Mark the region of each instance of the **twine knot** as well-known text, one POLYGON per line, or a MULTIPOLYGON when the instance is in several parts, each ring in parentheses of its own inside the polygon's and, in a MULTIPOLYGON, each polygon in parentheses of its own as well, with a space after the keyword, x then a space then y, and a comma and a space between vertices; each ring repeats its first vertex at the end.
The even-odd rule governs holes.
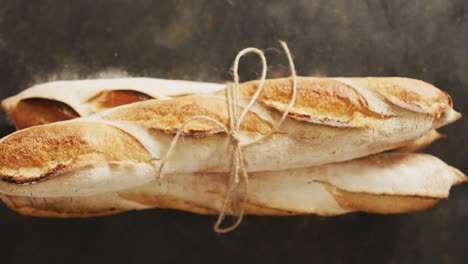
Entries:
POLYGON ((238 145, 240 144, 240 140, 237 133, 231 133, 230 135, 232 144, 234 145, 238 145))

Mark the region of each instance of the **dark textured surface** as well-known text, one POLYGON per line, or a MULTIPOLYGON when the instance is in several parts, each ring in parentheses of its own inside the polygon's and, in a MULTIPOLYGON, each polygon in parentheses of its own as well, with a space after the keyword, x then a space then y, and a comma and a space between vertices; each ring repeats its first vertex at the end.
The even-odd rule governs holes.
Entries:
MULTIPOLYGON (((0 0, 0 98, 10 96, 32 84, 49 80, 128 75, 224 82, 230 78, 229 67, 236 53, 244 47, 251 46, 267 49, 271 77, 288 74, 285 57, 279 51, 278 39, 286 40, 295 56, 296 68, 301 75, 348 76, 404 76, 422 79, 438 86, 452 95, 456 107, 466 118, 442 130, 449 136, 426 150, 468 173, 468 35, 468 0, 388 1, 236 1, 149 1, 145 0, 41 1, 0 0)), ((355 214, 335 218, 305 217, 278 218, 248 217, 236 232, 221 236, 212 233, 213 217, 205 217, 166 210, 127 213, 119 216, 79 220, 39 219, 20 216, 0 206, 0 263, 58 262, 67 263, 199 263, 273 263, 277 262, 342 263, 466 263, 468 259, 468 187, 461 186, 453 189, 450 199, 425 212, 406 215, 390 216, 355 214)), ((256 78, 259 64, 252 58, 246 58, 241 71, 243 79, 256 78)), ((1 130, 3 136, 12 130, 2 115, 1 130)))

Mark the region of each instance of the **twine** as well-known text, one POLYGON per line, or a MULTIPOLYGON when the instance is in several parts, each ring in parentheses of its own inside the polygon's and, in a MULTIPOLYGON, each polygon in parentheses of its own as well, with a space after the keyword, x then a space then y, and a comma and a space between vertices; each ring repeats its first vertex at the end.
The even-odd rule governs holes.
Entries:
POLYGON ((266 79, 267 71, 267 65, 265 56, 263 51, 251 47, 244 49, 237 54, 233 64, 233 75, 234 83, 228 83, 226 86, 226 94, 229 118, 230 122, 228 127, 219 121, 209 116, 196 116, 191 118, 186 121, 179 127, 175 136, 172 141, 166 154, 162 160, 157 175, 158 180, 163 178, 162 172, 180 137, 183 133, 185 126, 195 120, 204 120, 209 121, 221 128, 226 133, 230 135, 232 150, 232 158, 229 183, 217 220, 214 226, 214 231, 218 233, 226 233, 231 231, 238 227, 242 221, 244 215, 248 186, 248 175, 246 170, 242 152, 242 147, 257 143, 267 138, 277 131, 281 125, 285 120, 296 101, 297 89, 297 80, 296 73, 292 57, 289 48, 285 42, 279 41, 287 56, 293 81, 292 96, 287 109, 273 128, 266 134, 249 143, 243 144, 238 137, 238 132, 241 124, 244 118, 258 98, 262 91, 266 79), (260 58, 262 63, 262 73, 258 83, 257 89, 253 96, 239 116, 239 78, 238 69, 240 58, 249 53, 257 54, 260 58), (221 227, 226 214, 226 209, 228 204, 232 199, 233 193, 239 186, 240 183, 239 170, 245 185, 245 192, 242 198, 238 215, 236 221, 231 225, 227 227, 221 227))

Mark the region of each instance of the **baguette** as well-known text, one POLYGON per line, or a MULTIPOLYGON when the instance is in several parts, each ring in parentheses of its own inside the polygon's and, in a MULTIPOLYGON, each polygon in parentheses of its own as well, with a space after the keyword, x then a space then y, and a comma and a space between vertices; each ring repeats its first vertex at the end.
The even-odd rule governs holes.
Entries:
MULTIPOLYGON (((152 181, 154 168, 159 166, 168 149, 174 135, 182 123, 195 116, 209 116, 229 127, 226 99, 218 93, 213 94, 185 96, 166 100, 150 100, 113 108, 89 117, 29 128, 9 135, 0 141, 0 178, 2 182, 1 191, 7 188, 11 194, 21 194, 25 184, 48 180, 50 196, 60 196, 64 177, 57 177, 70 172, 72 176, 66 181, 72 181, 77 189, 76 195, 85 195, 122 190, 146 184, 152 181), (93 169, 99 169, 99 174, 94 173, 93 169)), ((293 169, 349 160, 400 147, 424 135, 433 129, 455 121, 461 115, 454 110, 449 96, 432 86, 420 81, 401 78, 353 78, 345 80, 360 88, 353 88, 341 80, 318 78, 299 77, 297 99, 282 127, 266 140, 243 147, 247 172, 272 171, 293 169)), ((165 169, 165 173, 174 174, 209 172, 225 173, 229 171, 227 154, 231 146, 229 137, 218 127, 208 122, 197 120, 184 127, 183 140, 178 143, 165 169)), ((258 103, 249 111, 240 127, 239 136, 242 142, 248 143, 269 132, 284 110, 291 90, 291 80, 286 78, 266 81, 258 103)), ((241 96, 249 99, 256 88, 256 82, 248 82, 240 86, 241 96)), ((32 187, 30 196, 37 196, 32 187)))
MULTIPOLYGON (((148 99, 167 99, 187 94, 208 93, 224 94, 223 84, 144 78, 122 78, 120 79, 106 79, 50 82, 34 86, 16 95, 2 101, 2 107, 16 124, 18 128, 22 128, 80 117, 85 117, 106 109, 148 99)), ((358 116, 376 115, 381 117, 387 115, 391 115, 391 110, 387 104, 381 102, 382 98, 395 106, 417 112, 444 114, 443 108, 452 107, 451 97, 429 84, 419 80, 395 77, 379 78, 302 78, 298 80, 301 87, 299 97, 300 105, 293 114, 296 118, 342 126, 354 126, 348 121, 355 121, 355 126, 361 121, 358 116)), ((291 84, 289 79, 276 79, 267 81, 260 101, 283 112, 286 107, 291 84)), ((243 85, 242 91, 244 96, 251 97, 257 88, 257 82, 248 82, 243 85)), ((444 117, 436 116, 443 126, 444 117)))
MULTIPOLYGON (((461 172, 447 165, 435 157, 425 154, 382 153, 356 160, 307 168, 282 171, 258 172, 250 174, 245 214, 258 215, 285 215, 316 214, 326 216, 336 215, 358 211, 383 214, 404 213, 422 210, 434 205, 440 200, 448 197, 451 186, 465 182, 466 178, 461 172)), ((158 182, 152 182, 136 188, 87 196, 45 197, 30 197, 1 194, 0 197, 8 207, 22 214, 46 217, 87 217, 114 214, 127 211, 155 208, 170 208, 202 214, 216 214, 220 208, 229 175, 216 173, 171 174, 158 182)), ((227 208, 228 213, 233 213, 232 208, 227 208)))
POLYGON ((2 101, 1 105, 18 129, 87 116, 106 109, 131 103, 151 99, 158 99, 162 100, 187 94, 212 92, 224 89, 222 84, 146 78, 117 78, 115 79, 80 80, 68 81, 57 81, 36 85, 2 101))

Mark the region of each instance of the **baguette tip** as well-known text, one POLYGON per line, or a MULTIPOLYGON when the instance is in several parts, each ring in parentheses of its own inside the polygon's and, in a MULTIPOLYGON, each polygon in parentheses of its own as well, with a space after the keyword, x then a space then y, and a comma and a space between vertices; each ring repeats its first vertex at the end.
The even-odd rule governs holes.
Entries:
POLYGON ((446 125, 450 124, 458 120, 462 117, 462 114, 456 111, 452 108, 451 108, 448 110, 444 111, 442 117, 438 120, 437 120, 435 124, 435 128, 439 128, 446 125))
POLYGON ((1 101, 0 106, 2 109, 4 111, 8 113, 9 113, 12 108, 13 104, 12 100, 13 98, 14 97, 10 97, 8 98, 7 98, 1 101))

